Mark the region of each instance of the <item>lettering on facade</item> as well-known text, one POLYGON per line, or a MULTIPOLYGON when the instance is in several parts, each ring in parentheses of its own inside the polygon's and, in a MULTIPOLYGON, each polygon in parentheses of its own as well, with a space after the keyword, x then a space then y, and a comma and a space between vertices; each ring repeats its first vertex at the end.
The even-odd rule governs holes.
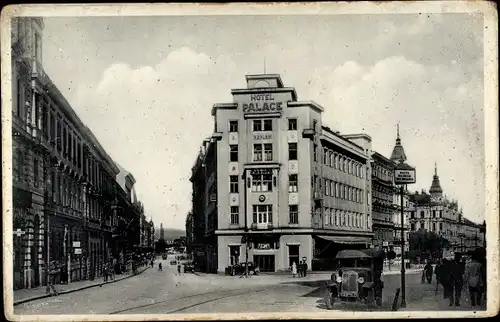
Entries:
POLYGON ((282 111, 283 107, 283 102, 276 102, 272 94, 251 94, 249 103, 242 103, 242 109, 244 113, 258 113, 277 112, 282 111))
POLYGON ((272 244, 273 243, 256 243, 255 248, 261 250, 267 250, 272 249, 274 248, 272 244))
POLYGON ((254 140, 268 140, 272 139, 272 135, 270 134, 256 134, 253 136, 254 140))

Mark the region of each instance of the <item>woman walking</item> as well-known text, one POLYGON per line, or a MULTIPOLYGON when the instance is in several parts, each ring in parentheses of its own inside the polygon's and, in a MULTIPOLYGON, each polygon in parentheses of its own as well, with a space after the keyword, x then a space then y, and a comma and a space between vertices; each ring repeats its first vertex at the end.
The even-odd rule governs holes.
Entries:
POLYGON ((294 279, 297 275, 297 266, 295 262, 295 260, 292 264, 291 268, 292 270, 292 275, 294 279))

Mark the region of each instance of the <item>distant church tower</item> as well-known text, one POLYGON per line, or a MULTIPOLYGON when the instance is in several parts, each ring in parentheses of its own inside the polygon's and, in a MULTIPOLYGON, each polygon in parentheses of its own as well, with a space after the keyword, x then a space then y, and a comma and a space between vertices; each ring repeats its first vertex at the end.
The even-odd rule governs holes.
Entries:
POLYGON ((394 162, 395 163, 402 163, 406 161, 407 159, 403 146, 402 147, 401 142, 399 130, 399 122, 397 125, 397 133, 396 144, 392 152, 390 160, 394 162))
POLYGON ((437 171, 437 165, 435 162, 435 171, 432 182, 431 187, 429 191, 433 199, 441 199, 443 196, 443 190, 440 184, 440 180, 437 171))
POLYGON ((164 241, 164 230, 162 222, 160 225, 160 239, 163 239, 164 241))

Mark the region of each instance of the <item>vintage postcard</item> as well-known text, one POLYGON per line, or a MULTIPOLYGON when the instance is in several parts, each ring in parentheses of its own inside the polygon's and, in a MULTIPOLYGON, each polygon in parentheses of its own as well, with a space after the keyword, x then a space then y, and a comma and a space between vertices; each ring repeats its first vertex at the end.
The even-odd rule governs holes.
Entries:
POLYGON ((228 319, 336 319, 432 317, 484 317, 498 314, 499 202, 498 173, 498 45, 497 12, 493 2, 471 1, 411 2, 58 5, 22 5, 5 7, 1 14, 3 240, 4 306, 7 319, 21 321, 85 321, 228 319))

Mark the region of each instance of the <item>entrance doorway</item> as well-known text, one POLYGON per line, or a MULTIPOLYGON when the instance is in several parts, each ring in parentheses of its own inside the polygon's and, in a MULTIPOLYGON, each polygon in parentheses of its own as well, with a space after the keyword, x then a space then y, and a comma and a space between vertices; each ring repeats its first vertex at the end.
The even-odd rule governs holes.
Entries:
POLYGON ((254 261, 255 263, 259 268, 261 272, 275 272, 275 256, 273 255, 254 255, 254 261))

